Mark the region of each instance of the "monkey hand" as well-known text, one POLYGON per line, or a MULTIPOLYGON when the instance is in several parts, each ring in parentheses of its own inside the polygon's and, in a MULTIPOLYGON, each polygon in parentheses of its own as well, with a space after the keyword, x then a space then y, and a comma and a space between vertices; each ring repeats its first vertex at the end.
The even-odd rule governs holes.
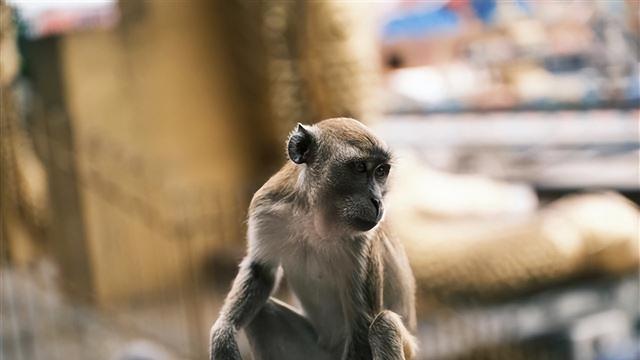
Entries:
POLYGON ((230 324, 218 320, 211 329, 210 336, 210 360, 242 360, 240 352, 235 338, 236 332, 235 328, 230 324))

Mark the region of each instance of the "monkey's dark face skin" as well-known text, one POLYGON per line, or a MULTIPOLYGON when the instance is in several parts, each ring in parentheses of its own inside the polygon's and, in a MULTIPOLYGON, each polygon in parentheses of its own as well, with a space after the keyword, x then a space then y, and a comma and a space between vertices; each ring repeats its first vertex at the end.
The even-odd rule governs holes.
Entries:
POLYGON ((386 183, 390 168, 387 157, 378 155, 362 158, 358 157, 336 162, 329 168, 325 191, 327 216, 334 216, 337 223, 346 225, 357 231, 365 232, 375 227, 383 217, 384 211, 384 196, 387 190, 386 183))
POLYGON ((330 232, 335 233, 345 229, 349 233, 370 231, 382 220, 384 212, 384 196, 387 190, 386 184, 390 169, 390 155, 385 144, 364 125, 353 119, 338 118, 326 120, 310 127, 299 124, 290 136, 287 149, 289 157, 294 163, 301 165, 307 190, 315 195, 315 206, 322 219, 322 227, 332 228, 330 232))

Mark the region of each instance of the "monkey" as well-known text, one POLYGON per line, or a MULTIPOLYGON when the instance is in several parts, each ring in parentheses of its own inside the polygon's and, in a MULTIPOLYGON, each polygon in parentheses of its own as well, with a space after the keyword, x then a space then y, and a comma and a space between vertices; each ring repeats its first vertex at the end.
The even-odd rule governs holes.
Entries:
POLYGON ((417 347, 413 334, 416 329, 415 298, 415 280, 403 247, 392 235, 384 219, 384 202, 392 159, 390 151, 384 142, 359 121, 349 118, 332 118, 310 125, 296 124, 287 141, 288 162, 255 193, 249 206, 247 237, 247 254, 241 262, 238 273, 210 333, 210 360, 240 360, 241 356, 236 339, 237 332, 244 329, 254 360, 282 359, 329 360, 401 360, 414 358, 417 347), (271 297, 283 274, 300 306, 294 307, 271 297))

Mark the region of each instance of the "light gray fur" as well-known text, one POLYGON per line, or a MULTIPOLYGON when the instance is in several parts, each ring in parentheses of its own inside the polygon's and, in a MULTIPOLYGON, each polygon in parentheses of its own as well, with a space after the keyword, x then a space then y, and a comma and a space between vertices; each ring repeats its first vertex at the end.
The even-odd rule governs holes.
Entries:
MULTIPOLYGON (((235 336, 237 330, 245 329, 255 359, 308 359, 312 360, 361 358, 357 339, 368 341, 373 359, 408 359, 416 348, 408 329, 415 330, 414 281, 404 250, 399 242, 384 231, 384 220, 371 230, 359 233, 326 224, 318 210, 321 200, 308 195, 318 189, 309 189, 313 184, 303 165, 294 170, 289 163, 280 173, 275 175, 255 196, 251 206, 248 224, 248 252, 219 317, 211 331, 211 360, 239 360, 235 336), (277 268, 281 268, 302 309, 298 310, 269 297, 277 282, 277 268), (366 313, 366 297, 362 290, 373 275, 381 277, 382 307, 374 314, 366 313), (381 263, 380 274, 372 274, 371 260, 378 250, 381 263), (291 181, 290 191, 281 191, 279 186, 282 181, 291 181)), ((342 145, 341 153, 357 151, 342 145)), ((317 134, 320 130, 310 127, 317 134)))

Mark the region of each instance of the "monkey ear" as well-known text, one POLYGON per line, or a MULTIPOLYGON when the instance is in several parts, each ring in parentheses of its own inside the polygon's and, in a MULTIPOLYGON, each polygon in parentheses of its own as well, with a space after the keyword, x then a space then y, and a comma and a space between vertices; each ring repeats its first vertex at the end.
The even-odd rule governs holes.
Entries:
POLYGON ((300 123, 298 123, 296 127, 289 136, 287 148, 289 158, 295 163, 298 164, 306 163, 309 159, 311 149, 313 145, 314 139, 313 135, 310 129, 300 123))

